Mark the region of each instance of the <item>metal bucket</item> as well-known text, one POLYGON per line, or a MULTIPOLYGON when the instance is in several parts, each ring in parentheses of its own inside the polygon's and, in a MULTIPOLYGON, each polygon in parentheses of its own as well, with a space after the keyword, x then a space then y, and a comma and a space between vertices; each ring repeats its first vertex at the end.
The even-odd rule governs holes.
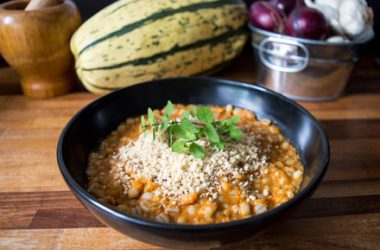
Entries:
POLYGON ((323 41, 296 38, 266 31, 249 25, 252 35, 252 45, 254 49, 256 64, 259 65, 258 72, 258 82, 293 99, 308 101, 325 101, 335 99, 341 96, 346 90, 348 81, 355 63, 358 59, 361 50, 364 44, 370 40, 355 42, 332 43, 323 41))

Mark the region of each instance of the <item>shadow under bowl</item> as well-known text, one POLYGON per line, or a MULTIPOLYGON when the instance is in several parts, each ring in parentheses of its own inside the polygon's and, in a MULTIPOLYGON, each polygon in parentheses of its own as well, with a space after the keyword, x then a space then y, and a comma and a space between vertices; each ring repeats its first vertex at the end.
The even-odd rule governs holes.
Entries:
POLYGON ((114 92, 98 99, 84 108, 73 117, 63 130, 58 143, 57 156, 60 170, 67 184, 75 195, 89 211, 105 224, 128 236, 144 242, 167 247, 216 247, 241 241, 262 233, 294 210, 315 191, 327 168, 329 160, 329 147, 328 140, 324 132, 314 117, 297 103, 279 94, 260 86, 235 81, 202 77, 188 77, 157 80, 128 87, 114 92), (155 109, 162 108, 168 100, 175 103, 190 104, 223 105, 229 104, 255 112, 259 118, 268 118, 275 122, 282 132, 293 144, 297 148, 305 167, 303 183, 300 190, 293 199, 265 213, 245 219, 227 223, 203 225, 185 225, 160 223, 139 218, 118 211, 111 206, 100 201, 86 191, 87 180, 86 171, 89 155, 109 133, 128 117, 145 114, 148 107, 155 109))

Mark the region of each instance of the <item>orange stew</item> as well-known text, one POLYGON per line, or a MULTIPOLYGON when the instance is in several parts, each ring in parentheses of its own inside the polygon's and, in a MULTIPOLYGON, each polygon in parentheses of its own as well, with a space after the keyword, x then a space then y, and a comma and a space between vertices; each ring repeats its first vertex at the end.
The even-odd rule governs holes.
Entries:
MULTIPOLYGON (((268 119, 257 119, 254 113, 228 105, 224 107, 209 106, 217 119, 229 118, 235 115, 241 117, 238 125, 245 133, 245 139, 238 143, 231 142, 222 153, 216 150, 203 160, 197 159, 192 156, 170 152, 162 142, 153 141, 140 133, 140 118, 129 118, 123 123, 104 140, 96 151, 90 154, 87 172, 89 180, 88 191, 100 200, 110 204, 119 210, 131 215, 166 223, 197 224, 218 223, 241 219, 260 214, 278 206, 292 198, 299 189, 303 176, 304 169, 301 162, 300 157, 293 145, 281 134, 279 129, 268 119), (175 160, 159 167, 154 172, 143 168, 154 165, 157 157, 157 163, 162 164, 162 158, 175 160), (164 176, 175 176, 175 182, 170 182, 170 178, 164 176), (175 166, 181 162, 187 162, 182 166, 175 166), (157 153, 155 147, 160 147, 157 153), (149 176, 142 175, 149 172, 149 176), (152 143, 151 149, 148 143, 152 143)), ((191 106, 177 105, 171 119, 175 119, 182 116, 184 109, 191 110, 191 106)), ((155 116, 159 119, 163 114, 164 110, 154 110, 155 116)))

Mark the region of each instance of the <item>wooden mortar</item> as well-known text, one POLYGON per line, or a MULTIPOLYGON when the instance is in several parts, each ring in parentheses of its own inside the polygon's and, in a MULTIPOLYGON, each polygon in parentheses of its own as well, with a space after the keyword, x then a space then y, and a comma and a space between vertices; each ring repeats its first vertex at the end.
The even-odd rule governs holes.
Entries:
POLYGON ((61 4, 25 11, 25 7, 28 5, 29 1, 25 0, 16 0, 0 4, 0 51, 5 60, 18 72, 21 78, 21 83, 24 94, 31 97, 44 98, 52 97, 64 94, 70 91, 76 82, 74 70, 74 60, 69 47, 70 39, 75 30, 80 26, 80 14, 74 3, 68 0, 63 0, 61 4))
POLYGON ((26 6, 25 11, 35 10, 38 9, 51 6, 57 5, 62 3, 64 1, 60 0, 30 0, 29 4, 26 6))

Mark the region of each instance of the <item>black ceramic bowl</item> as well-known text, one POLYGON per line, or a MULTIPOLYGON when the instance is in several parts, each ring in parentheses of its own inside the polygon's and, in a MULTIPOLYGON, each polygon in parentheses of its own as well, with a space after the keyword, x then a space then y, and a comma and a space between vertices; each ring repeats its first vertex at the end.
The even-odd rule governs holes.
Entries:
POLYGON ((62 175, 76 197, 103 223, 129 236, 141 241, 157 245, 174 247, 183 246, 202 246, 213 247, 227 244, 243 240, 263 232, 294 209, 304 200, 311 195, 318 185, 326 171, 329 160, 329 147, 327 137, 315 119, 304 109, 294 102, 281 95, 259 86, 234 81, 211 78, 175 78, 154 81, 132 86, 112 93, 102 97, 90 104, 73 117, 64 129, 59 140, 57 152, 58 162, 62 175), (170 99, 173 103, 225 105, 230 104, 242 108, 254 111, 260 118, 264 117, 275 121, 283 133, 298 149, 305 167, 305 177, 301 190, 294 198, 282 205, 265 213, 242 220, 222 224, 200 225, 184 225, 159 223, 138 218, 119 212, 108 205, 99 201, 85 190, 87 181, 85 172, 87 165, 89 153, 96 148, 103 139, 123 121, 128 117, 144 114, 148 107, 162 108, 166 103, 170 99))

